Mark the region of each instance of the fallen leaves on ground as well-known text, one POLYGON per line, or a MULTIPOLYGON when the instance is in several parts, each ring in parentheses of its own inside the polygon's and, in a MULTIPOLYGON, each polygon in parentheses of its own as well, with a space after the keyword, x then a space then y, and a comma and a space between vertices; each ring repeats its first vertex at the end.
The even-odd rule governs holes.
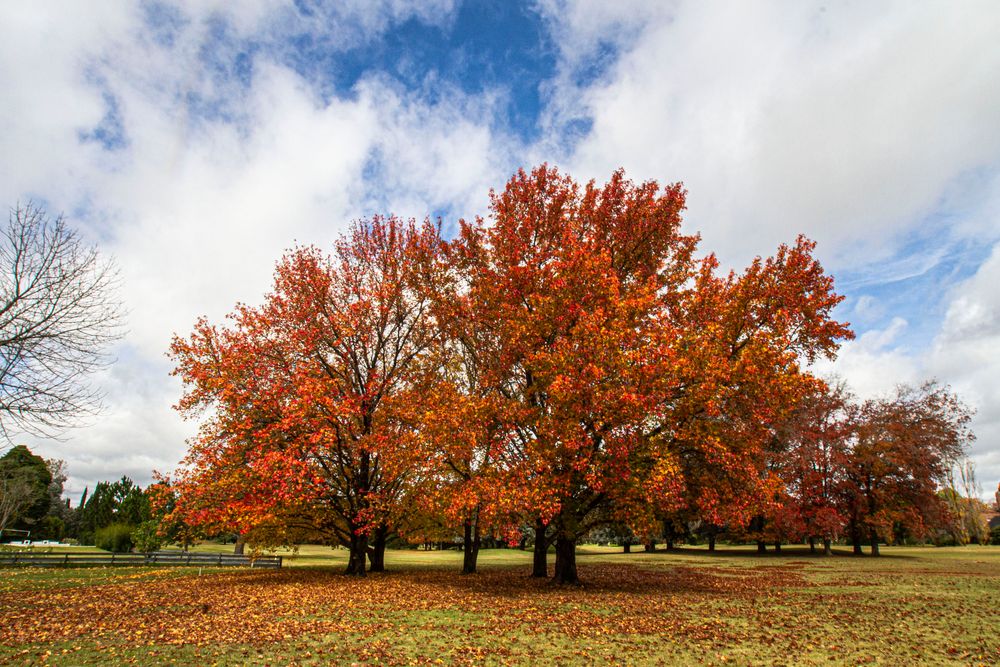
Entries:
MULTIPOLYGON (((364 663, 465 662, 589 662, 629 655, 627 662, 672 663, 695 657, 701 662, 810 663, 809 655, 839 663, 862 664, 870 658, 936 656, 948 663, 1000 662, 1000 611, 917 590, 903 595, 881 595, 877 573, 855 572, 820 583, 807 576, 807 564, 791 562, 781 566, 729 567, 682 566, 647 569, 626 565, 581 565, 582 587, 562 587, 527 577, 521 569, 488 569, 473 577, 432 570, 373 575, 361 580, 322 570, 234 571, 179 575, 176 571, 144 571, 131 576, 109 576, 106 583, 19 590, 0 585, 0 642, 5 648, 59 646, 71 654, 75 645, 128 662, 128 648, 145 647, 142 662, 154 661, 160 648, 170 663, 171 650, 239 647, 243 653, 221 653, 232 661, 253 660, 255 647, 279 664, 328 662, 330 654, 364 663), (963 614, 961 621, 984 632, 979 642, 948 631, 948 610, 963 614)), ((59 657, 26 651, 1 654, 8 661, 49 661, 59 657)), ((899 587, 890 576, 884 586, 899 587)))

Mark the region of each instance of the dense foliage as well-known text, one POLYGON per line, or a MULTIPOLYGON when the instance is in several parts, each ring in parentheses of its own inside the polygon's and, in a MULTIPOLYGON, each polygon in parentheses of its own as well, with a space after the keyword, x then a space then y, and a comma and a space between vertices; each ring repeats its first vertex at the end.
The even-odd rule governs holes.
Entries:
POLYGON ((740 271, 721 272, 714 255, 698 256, 698 237, 680 231, 685 194, 680 185, 634 184, 619 171, 605 185, 581 185, 552 167, 516 173, 501 193, 491 193, 490 217, 461 223, 456 237, 448 242, 435 225, 382 217, 356 223, 328 255, 313 247, 292 249, 277 266, 273 290, 259 307, 240 305, 224 327, 201 320, 189 336, 175 338, 170 351, 187 389, 178 409, 202 424, 181 470, 163 485, 173 523, 246 534, 265 544, 319 539, 350 548, 349 574, 364 575, 367 559, 379 570, 389 534, 421 541, 459 533, 466 552, 463 571, 472 573, 482 535, 534 542, 536 575, 545 576, 548 546, 556 544, 556 580, 576 582, 575 545, 593 530, 608 526, 646 543, 666 534, 682 540, 699 531, 713 542, 720 532, 760 541, 854 538, 855 543, 926 533, 943 512, 936 489, 969 440, 968 411, 945 387, 901 388, 897 396, 859 404, 808 371, 810 362, 834 355, 840 341, 853 335, 831 312, 841 300, 813 253, 814 243, 802 237, 740 271))
POLYGON ((49 493, 49 487, 53 481, 53 476, 46 461, 32 453, 26 446, 18 445, 6 452, 0 459, 0 530, 30 531, 40 524, 49 511, 52 500, 49 493))

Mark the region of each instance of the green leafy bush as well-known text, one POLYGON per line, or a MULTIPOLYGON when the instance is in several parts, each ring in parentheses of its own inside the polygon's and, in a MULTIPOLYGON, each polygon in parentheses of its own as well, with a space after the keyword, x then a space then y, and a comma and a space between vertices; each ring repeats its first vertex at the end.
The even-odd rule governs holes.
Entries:
POLYGON ((154 520, 149 520, 141 523, 131 532, 131 539, 136 551, 146 553, 160 549, 163 543, 163 539, 158 533, 158 522, 154 520))
POLYGON ((127 524, 115 523, 95 531, 94 536, 95 547, 116 553, 122 553, 129 552, 133 546, 132 533, 135 527, 127 524))

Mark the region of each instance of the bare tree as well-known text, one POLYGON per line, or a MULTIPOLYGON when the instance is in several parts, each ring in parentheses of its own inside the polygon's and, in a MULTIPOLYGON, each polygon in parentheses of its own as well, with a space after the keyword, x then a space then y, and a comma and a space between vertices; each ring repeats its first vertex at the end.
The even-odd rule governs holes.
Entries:
POLYGON ((21 473, 16 475, 0 477, 0 533, 10 524, 14 524, 29 507, 37 500, 36 493, 37 489, 33 479, 27 473, 21 473))
POLYGON ((59 217, 51 221, 42 209, 31 204, 11 210, 8 227, 0 232, 0 439, 9 442, 14 435, 23 432, 50 438, 101 408, 101 392, 91 385, 88 375, 110 364, 109 347, 123 335, 123 310, 117 296, 118 274, 114 263, 101 258, 96 248, 87 244, 59 217))

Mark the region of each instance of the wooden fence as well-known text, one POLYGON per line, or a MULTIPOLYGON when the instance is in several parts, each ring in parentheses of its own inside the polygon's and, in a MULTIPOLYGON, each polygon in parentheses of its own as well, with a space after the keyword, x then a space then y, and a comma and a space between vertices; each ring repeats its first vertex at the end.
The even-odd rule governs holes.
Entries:
POLYGON ((240 555, 172 552, 135 553, 119 554, 97 553, 48 553, 42 554, 23 552, 0 552, 0 566, 77 567, 120 566, 184 566, 219 567, 281 568, 282 564, 282 556, 252 558, 240 555))

